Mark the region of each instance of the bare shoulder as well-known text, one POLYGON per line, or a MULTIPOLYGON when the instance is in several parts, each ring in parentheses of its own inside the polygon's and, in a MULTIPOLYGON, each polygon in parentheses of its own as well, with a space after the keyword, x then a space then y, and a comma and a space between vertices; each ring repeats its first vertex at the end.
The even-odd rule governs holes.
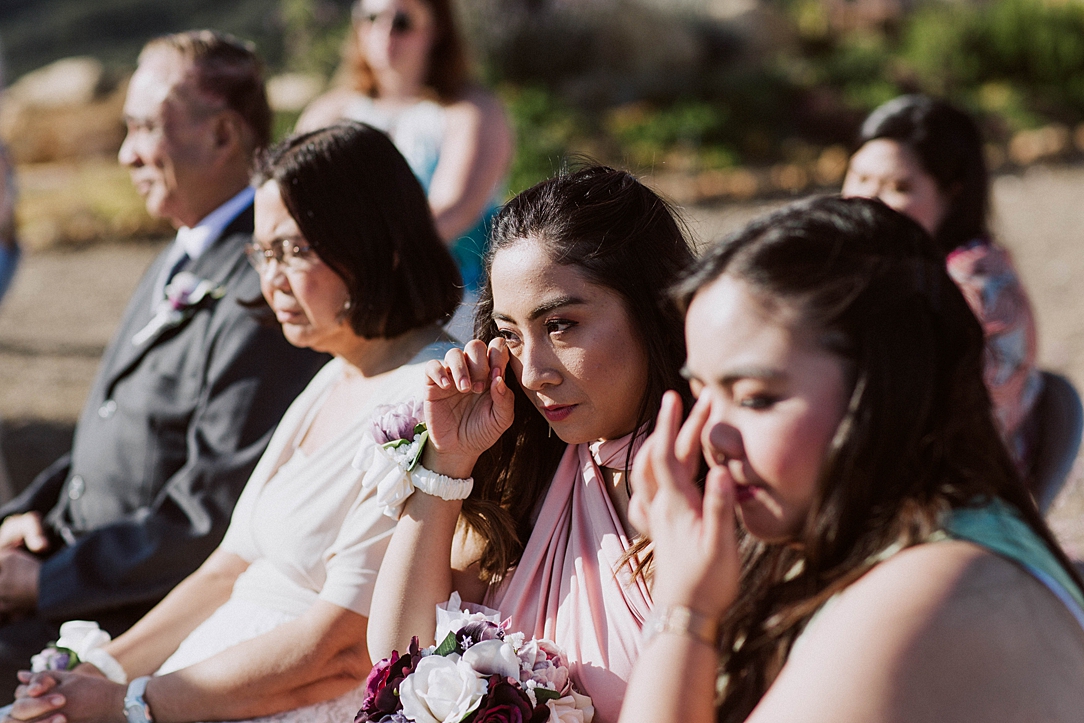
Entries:
POLYGON ((879 565, 837 597, 810 626, 792 652, 780 676, 750 720, 757 721, 867 721, 872 720, 945 721, 1079 721, 1084 702, 1084 632, 1058 598, 1019 566, 967 542, 938 542, 907 549, 879 565))
POLYGON ((315 98, 304 110, 299 118, 295 130, 299 132, 305 132, 325 127, 342 119, 349 104, 359 94, 348 88, 339 87, 331 90, 315 98))
POLYGON ((498 97, 482 87, 471 85, 459 99, 447 106, 447 111, 452 117, 470 118, 481 124, 506 123, 504 107, 498 97))

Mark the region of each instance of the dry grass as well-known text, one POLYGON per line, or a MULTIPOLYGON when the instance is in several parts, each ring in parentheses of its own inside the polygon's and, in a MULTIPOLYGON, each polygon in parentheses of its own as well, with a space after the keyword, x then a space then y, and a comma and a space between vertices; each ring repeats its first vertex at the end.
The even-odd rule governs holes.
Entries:
POLYGON ((113 159, 101 158, 72 163, 57 163, 24 165, 18 168, 19 195, 18 216, 21 239, 28 249, 39 250, 48 248, 78 246, 103 239, 147 238, 170 233, 169 225, 147 215, 143 202, 133 189, 126 170, 113 159))

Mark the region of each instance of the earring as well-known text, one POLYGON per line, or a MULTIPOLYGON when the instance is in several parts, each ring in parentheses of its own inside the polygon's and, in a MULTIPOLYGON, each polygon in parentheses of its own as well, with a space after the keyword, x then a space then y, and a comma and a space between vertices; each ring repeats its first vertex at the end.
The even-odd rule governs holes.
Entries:
POLYGON ((350 311, 352 307, 352 300, 348 297, 343 304, 340 311, 337 315, 338 321, 342 322, 346 320, 349 316, 350 311))
POLYGON ((552 434, 553 430, 551 425, 550 427, 548 424, 548 431, 547 436, 548 438, 552 438, 552 434))

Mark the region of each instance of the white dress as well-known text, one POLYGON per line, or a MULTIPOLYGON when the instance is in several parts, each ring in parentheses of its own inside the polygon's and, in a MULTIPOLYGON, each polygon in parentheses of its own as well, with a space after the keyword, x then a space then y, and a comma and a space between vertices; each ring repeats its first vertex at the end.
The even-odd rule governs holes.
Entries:
MULTIPOLYGON (((367 617, 370 610, 373 584, 395 523, 360 485, 365 472, 350 465, 363 443, 375 444, 368 432, 372 413, 378 405, 404 402, 417 395, 423 386, 425 361, 441 358, 452 344, 438 343, 426 347, 408 364, 385 374, 384 387, 335 438, 308 456, 297 447, 317 412, 343 373, 344 363, 337 358, 326 364, 289 408, 239 499, 221 547, 251 563, 235 583, 230 599, 187 637, 156 674, 162 675, 200 662, 228 648, 269 631, 302 615, 316 600, 324 600, 367 617)), ((257 719, 262 723, 349 723, 360 709, 365 690, 363 685, 339 697, 314 705, 257 719)))

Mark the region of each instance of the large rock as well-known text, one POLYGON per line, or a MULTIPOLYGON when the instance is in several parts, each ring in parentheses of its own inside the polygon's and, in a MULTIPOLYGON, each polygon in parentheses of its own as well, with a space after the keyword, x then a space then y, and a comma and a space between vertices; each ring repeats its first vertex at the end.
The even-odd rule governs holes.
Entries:
POLYGON ((17 164, 61 161, 115 155, 123 139, 125 132, 122 116, 126 82, 110 85, 100 63, 92 58, 70 58, 57 61, 22 77, 6 93, 0 106, 0 134, 17 164))
POLYGON ((86 105, 94 100, 104 76, 103 66, 97 59, 90 57, 76 57, 59 60, 23 76, 8 91, 9 98, 16 102, 22 102, 35 107, 48 108, 86 105))
POLYGON ((276 112, 300 112, 326 88, 326 80, 321 75, 310 73, 287 73, 271 77, 267 82, 267 93, 270 106, 276 112))

